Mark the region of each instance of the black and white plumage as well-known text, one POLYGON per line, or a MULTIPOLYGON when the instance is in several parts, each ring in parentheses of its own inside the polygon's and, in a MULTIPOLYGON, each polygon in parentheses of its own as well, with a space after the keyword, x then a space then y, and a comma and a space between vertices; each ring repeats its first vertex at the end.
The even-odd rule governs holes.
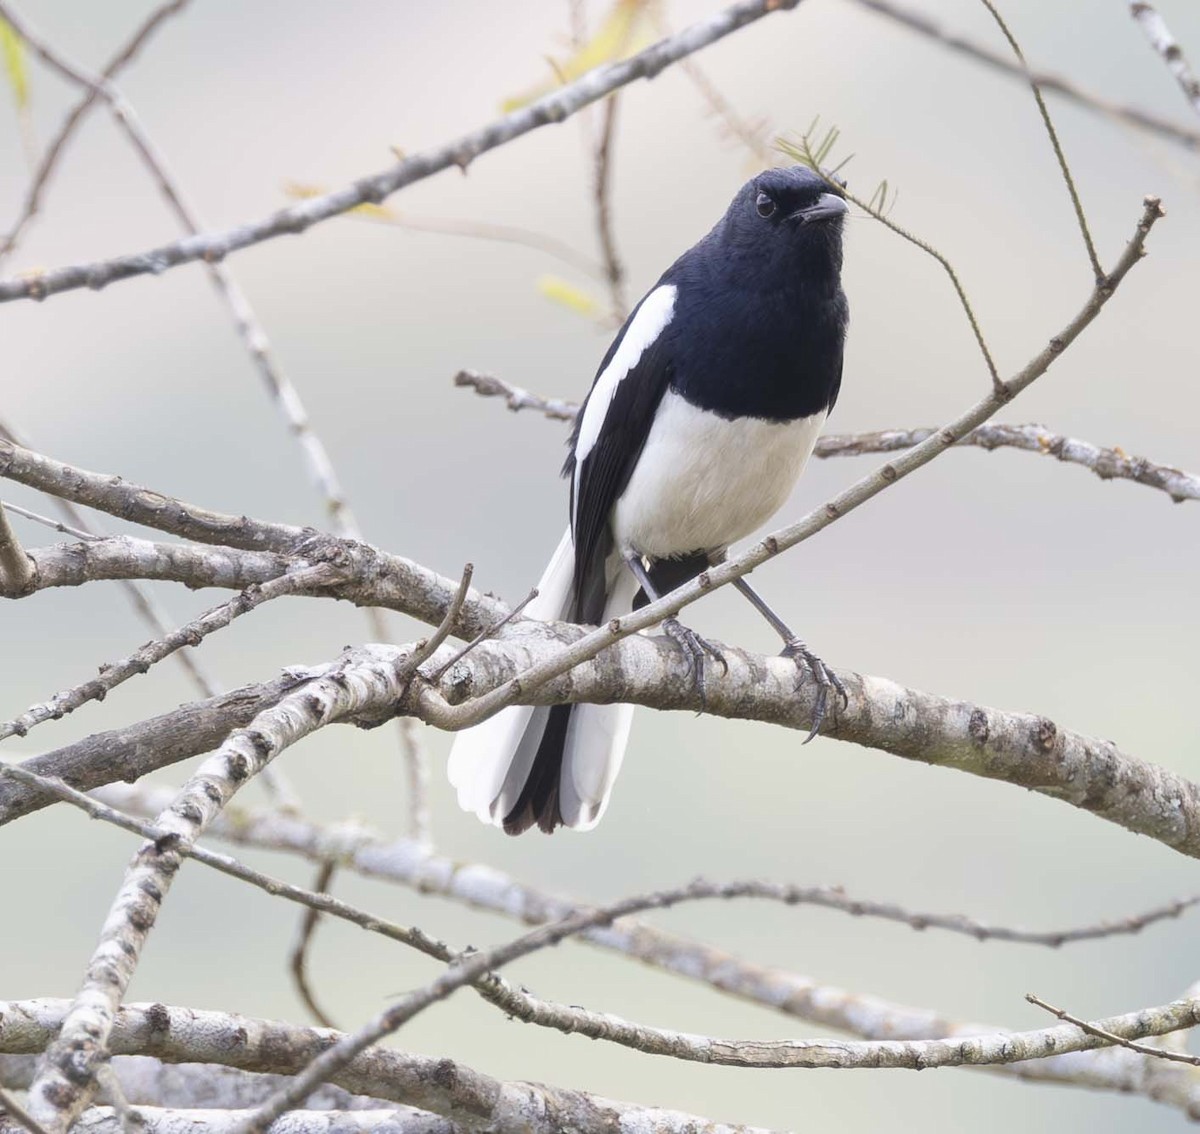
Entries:
MULTIPOLYGON (((845 199, 815 172, 796 167, 766 171, 744 185, 714 229, 673 264, 632 312, 606 354, 573 429, 565 472, 571 479, 570 525, 539 584, 539 595, 526 611, 532 617, 599 624, 679 585, 724 556, 729 545, 756 530, 786 501, 839 394, 848 306, 840 284, 845 199)), ((552 707, 512 707, 458 736, 450 757, 450 776, 462 807, 514 834, 533 826, 591 828, 602 816, 623 756, 633 708, 627 705, 564 705, 552 707)), ((784 637, 792 655, 808 664, 824 686, 840 684, 741 579, 738 586, 784 637)), ((665 627, 689 649, 703 676, 703 652, 720 652, 676 623, 665 627)))

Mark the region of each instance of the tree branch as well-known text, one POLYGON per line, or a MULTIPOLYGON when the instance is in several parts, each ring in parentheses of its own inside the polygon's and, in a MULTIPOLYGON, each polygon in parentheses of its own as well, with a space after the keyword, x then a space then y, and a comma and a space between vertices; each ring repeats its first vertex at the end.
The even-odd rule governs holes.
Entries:
MULTIPOLYGON (((332 1081, 353 1093, 406 1104, 449 1117, 472 1128, 485 1124, 505 1134, 561 1134, 566 1128, 584 1134, 612 1134, 613 1129, 646 1129, 667 1134, 693 1134, 697 1128, 713 1134, 765 1134, 750 1128, 724 1126, 681 1113, 615 1102, 582 1092, 529 1083, 513 1083, 497 1080, 455 1061, 411 1054, 390 1048, 373 1048, 341 1070, 332 1081)), ((169 1062, 218 1064, 252 1071, 294 1076, 339 1037, 339 1033, 203 1010, 154 1004, 124 1006, 117 1014, 111 1036, 113 1054, 149 1054, 169 1062)), ((34 1000, 21 1002, 0 1002, 0 1052, 35 1053, 48 1048, 67 1015, 67 1001, 34 1000)))

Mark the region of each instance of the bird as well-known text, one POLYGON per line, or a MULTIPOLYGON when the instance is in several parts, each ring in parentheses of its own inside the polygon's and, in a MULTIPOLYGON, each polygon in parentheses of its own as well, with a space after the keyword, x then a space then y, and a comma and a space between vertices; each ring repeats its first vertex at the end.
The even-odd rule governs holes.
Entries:
MULTIPOLYGON (((846 202, 842 184, 824 173, 801 165, 764 170, 743 185, 713 229, 672 264, 632 311, 604 355, 574 424, 563 474, 570 479, 569 525, 547 567, 525 616, 598 625, 655 600, 724 559, 728 546, 762 526, 787 500, 839 395, 849 307, 840 282, 846 202)), ((552 706, 511 706, 456 736, 448 765, 460 807, 513 835, 531 829, 593 829, 605 812, 624 754, 633 716, 630 704, 567 704, 552 706)), ((830 690, 847 697, 841 682, 742 577, 733 582, 780 635, 802 681, 808 675, 818 683, 811 737, 819 730, 830 690)), ((720 648, 671 617, 661 629, 681 647, 703 701, 707 691, 706 660, 726 665, 720 648)))

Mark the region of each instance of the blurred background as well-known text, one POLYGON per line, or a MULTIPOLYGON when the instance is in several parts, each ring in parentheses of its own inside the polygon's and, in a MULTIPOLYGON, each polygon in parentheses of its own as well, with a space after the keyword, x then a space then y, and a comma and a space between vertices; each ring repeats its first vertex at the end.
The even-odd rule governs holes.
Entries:
MULTIPOLYGON (((955 451, 759 572, 755 582, 830 663, 991 706, 1037 712, 1193 778, 1200 775, 1195 702, 1200 506, 1021 452, 955 451)), ((229 260, 327 445, 368 539, 454 577, 470 559, 478 586, 515 601, 535 582, 566 521, 562 426, 452 388, 459 368, 483 369, 548 396, 581 398, 612 331, 546 294, 545 275, 606 302, 596 281, 532 248, 369 223, 342 218, 241 252, 229 260)), ((595 833, 509 839, 458 811, 442 770, 449 737, 428 731, 438 849, 580 900, 597 901, 704 876, 844 884, 854 895, 1045 929, 1124 916, 1200 888, 1197 864, 1068 806, 1007 786, 768 726, 640 711, 611 809, 595 833)), ((333 188, 487 122, 571 54, 567 2, 451 3, 197 0, 161 31, 120 83, 209 230, 258 218, 286 203, 288 184, 333 188)), ((740 114, 787 134, 820 120, 841 129, 851 188, 867 195, 884 178, 899 195, 892 215, 954 260, 1003 371, 1015 372, 1081 307, 1092 281, 1072 212, 1029 90, 847 0, 811 0, 721 41, 698 60, 740 114)), ((323 506, 203 270, 195 266, 0 311, 0 413, 47 454, 222 510, 321 526, 323 506)), ((1192 470, 1200 466, 1200 353, 1195 332, 1200 233, 1200 163, 1193 151, 1049 96, 1105 265, 1113 263, 1153 191, 1168 208, 1144 262, 1086 336, 1003 415, 1192 470)), ((773 1127, 1003 1131, 1173 1130, 1186 1119, 1148 1102, 963 1072, 758 1072, 680 1064, 513 1023, 468 993, 406 1027, 395 1042, 492 1072, 773 1127)), ((694 905, 654 919, 759 961, 955 1018, 1030 1029, 1049 1019, 1022 999, 1028 990, 1088 1017, 1175 999, 1197 976, 1198 914, 1124 938, 1052 951, 984 943, 800 908, 694 905)), ((936 425, 981 395, 988 377, 948 282, 934 262, 865 217, 848 225, 845 278, 853 315, 836 431, 936 425)), ((715 122, 688 78, 675 68, 621 94, 611 207, 631 300, 715 221, 756 162, 715 122)), ((135 841, 59 807, 0 833, 0 998, 71 996, 135 841)), ((129 997, 304 1021, 284 964, 299 912, 235 881, 189 866, 164 908, 129 997)), ((536 133, 390 199, 399 217, 524 226, 598 258, 590 195, 592 116, 536 133)), ((179 235, 157 189, 104 112, 83 127, 6 275, 146 249, 179 235)), ((0 606, 2 718, 81 680, 148 637, 113 586, 97 584, 0 606)), ((1175 82, 1120 3, 1008 1, 1003 7, 1032 64, 1197 129, 1175 82)), ((819 1034, 788 1019, 575 944, 516 965, 511 974, 539 994, 681 1030, 747 1038, 819 1034)), ((314 818, 356 817, 398 836, 405 828, 404 771, 391 730, 328 729, 282 760, 314 818)), ((202 653, 226 686, 266 679, 286 664, 319 662, 368 635, 361 612, 331 603, 284 599, 212 638, 202 653)), ((349 1028, 436 970, 425 959, 336 923, 321 927, 311 964, 318 997, 349 1028)), ((136 0, 25 0, 24 15, 65 55, 98 70, 152 7, 136 0)), ((4 750, 30 755, 196 696, 170 661, 93 706, 4 750)), ((396 888, 339 877, 338 894, 456 943, 488 944, 513 934, 511 924, 396 888)), ((748 648, 775 650, 772 634, 736 596, 720 593, 688 612, 701 632, 748 648)), ((29 172, 16 113, 0 98, 0 228, 17 215, 29 172)), ((780 521, 817 505, 878 459, 814 460, 780 521)), ((35 139, 49 139, 76 92, 33 63, 29 105, 35 139)), ((911 0, 914 8, 997 50, 1006 46, 981 5, 911 0)), ((1200 63, 1200 10, 1184 0, 1161 0, 1161 14, 1200 63)), ((223 596, 158 589, 180 622, 223 596)), ((247 854, 253 864, 307 884, 310 868, 279 856, 247 854)), ((696 0, 666 8, 676 27, 721 8, 696 0)), ((4 497, 46 512, 36 495, 6 483, 4 497)), ((16 520, 30 546, 57 537, 16 520)), ((397 641, 421 630, 393 618, 397 641)))

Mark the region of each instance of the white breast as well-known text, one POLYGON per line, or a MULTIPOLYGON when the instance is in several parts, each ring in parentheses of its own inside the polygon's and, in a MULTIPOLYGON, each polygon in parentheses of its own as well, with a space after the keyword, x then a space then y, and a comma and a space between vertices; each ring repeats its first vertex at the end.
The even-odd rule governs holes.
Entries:
POLYGON ((811 453, 826 417, 826 411, 790 422, 772 422, 755 418, 727 419, 693 405, 671 390, 665 394, 629 483, 613 510, 613 533, 621 550, 661 558, 697 551, 716 551, 750 534, 774 514, 787 499, 811 453))

